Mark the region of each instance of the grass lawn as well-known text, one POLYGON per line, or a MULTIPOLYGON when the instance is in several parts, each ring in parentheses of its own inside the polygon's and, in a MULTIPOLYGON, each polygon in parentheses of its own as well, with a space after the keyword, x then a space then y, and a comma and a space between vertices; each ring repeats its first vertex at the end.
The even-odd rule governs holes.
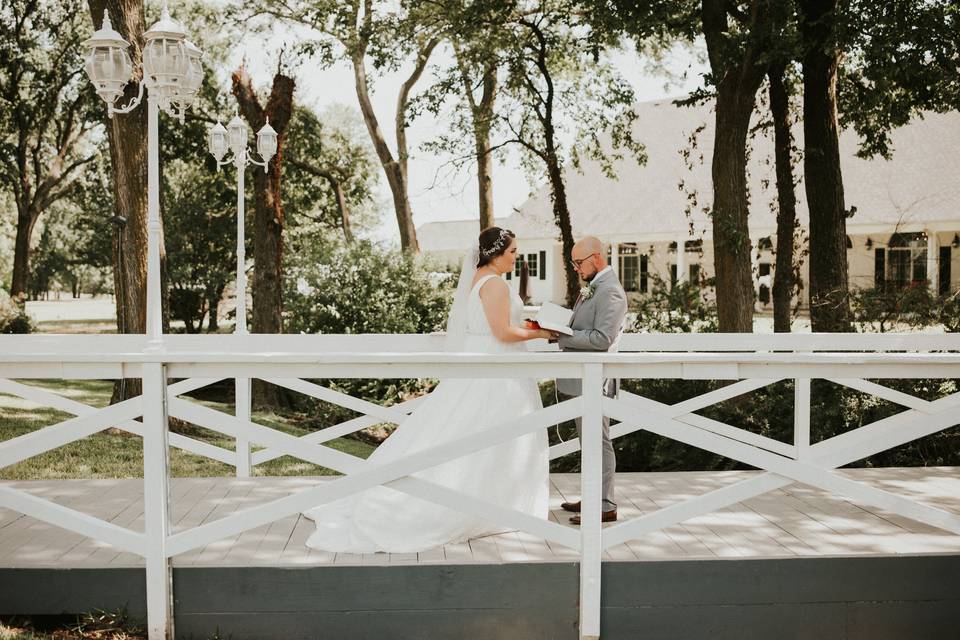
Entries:
MULTIPOLYGON (((141 438, 124 432, 116 433, 104 431, 33 457, 0 470, 0 480, 111 478, 143 477, 141 438)), ((73 417, 68 414, 13 396, 0 394, 0 441, 5 441, 73 417)), ((89 405, 99 407, 108 406, 113 382, 96 380, 21 380, 25 384, 40 387, 89 405)), ((171 447, 171 474, 176 477, 198 477, 229 476, 235 474, 234 467, 171 447)), ((285 456, 254 467, 254 474, 263 476, 334 475, 334 471, 285 456)), ((254 411, 253 420, 263 425, 297 436, 311 432, 299 426, 297 417, 254 411)), ((233 439, 213 431, 191 426, 186 435, 229 450, 235 449, 233 439)), ((341 438, 325 443, 332 448, 365 458, 373 451, 373 446, 353 439, 341 438)), ((203 406, 233 414, 233 404, 197 400, 203 406)))

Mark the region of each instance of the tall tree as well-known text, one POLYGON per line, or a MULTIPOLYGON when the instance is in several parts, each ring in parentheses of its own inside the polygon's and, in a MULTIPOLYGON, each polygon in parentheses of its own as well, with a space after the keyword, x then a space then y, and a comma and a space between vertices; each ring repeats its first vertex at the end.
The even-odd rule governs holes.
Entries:
POLYGON ((468 105, 471 119, 477 169, 479 219, 481 231, 494 225, 495 219, 493 200, 492 152, 491 129, 494 123, 495 106, 498 87, 498 60, 488 52, 485 60, 478 63, 473 62, 470 55, 459 41, 454 39, 453 43, 462 86, 462 91, 468 105), (479 98, 475 94, 479 86, 481 92, 479 98))
POLYGON ((768 73, 769 99, 774 131, 776 185, 777 191, 777 231, 775 265, 773 288, 774 332, 791 332, 793 294, 796 286, 795 257, 794 253, 797 228, 795 185, 793 166, 794 145, 791 128, 793 119, 790 104, 790 96, 786 63, 782 62, 772 65, 768 73))
MULTIPOLYGON (((629 154, 640 164, 646 160, 644 149, 633 137, 633 124, 636 119, 633 90, 601 55, 600 47, 592 36, 590 28, 574 10, 575 4, 563 0, 538 3, 536 10, 515 12, 510 23, 513 41, 504 53, 506 76, 501 93, 505 103, 495 120, 504 137, 493 149, 509 144, 517 145, 525 152, 524 163, 531 177, 545 176, 548 185, 554 217, 565 257, 570 255, 574 239, 564 177, 564 168, 568 158, 575 171, 586 157, 597 162, 607 177, 616 178, 615 162, 629 154), (572 132, 565 130, 565 122, 574 122, 577 128, 572 132), (565 145, 562 138, 572 133, 572 143, 565 145)), ((573 305, 579 292, 579 279, 569 260, 564 259, 567 304, 573 305)))
POLYGON ((30 257, 33 232, 42 214, 69 193, 84 166, 95 158, 96 152, 87 135, 99 123, 92 110, 99 101, 83 74, 80 41, 89 35, 89 25, 83 0, 57 2, 30 0, 12 0, 0 10, 0 150, 4 159, 0 166, 2 189, 11 189, 17 212, 16 236, 10 293, 15 300, 26 294, 30 275, 30 257))
POLYGON ((837 80, 841 54, 838 40, 839 0, 799 0, 800 31, 803 41, 803 66, 804 176, 809 215, 810 271, 810 301, 811 323, 814 331, 844 332, 852 330, 848 289, 848 270, 846 244, 846 211, 840 159, 837 101, 837 80))
POLYGON ((713 233, 719 328, 720 332, 751 332, 754 291, 751 270, 749 230, 748 226, 749 198, 746 181, 746 142, 757 92, 766 74, 765 55, 786 24, 787 8, 774 0, 752 0, 746 7, 723 0, 702 0, 702 30, 707 45, 712 82, 716 89, 715 137, 712 164, 714 197, 711 217, 713 233))
POLYGON ((428 13, 419 9, 419 3, 401 3, 372 0, 319 0, 293 5, 282 0, 270 0, 261 12, 310 27, 323 37, 320 43, 308 42, 304 45, 307 50, 323 52, 327 63, 334 61, 331 49, 334 42, 342 48, 352 67, 356 94, 366 127, 390 189, 399 231, 401 246, 405 251, 420 252, 409 199, 408 166, 409 152, 407 134, 409 123, 408 109, 413 90, 419 81, 440 39, 428 13), (410 72, 399 88, 394 115, 395 150, 391 149, 372 103, 370 92, 369 64, 376 70, 395 69, 405 62, 411 63, 410 72))
POLYGON ((502 89, 505 51, 511 47, 512 36, 506 25, 512 24, 517 14, 515 2, 495 2, 487 0, 469 3, 458 0, 428 0, 445 44, 449 46, 453 63, 436 69, 433 84, 417 97, 412 107, 414 114, 423 106, 434 116, 447 124, 447 130, 423 145, 423 150, 451 157, 447 163, 458 171, 465 169, 476 172, 480 230, 492 226, 495 221, 493 194, 493 166, 495 159, 494 137, 496 129, 498 95, 502 89))

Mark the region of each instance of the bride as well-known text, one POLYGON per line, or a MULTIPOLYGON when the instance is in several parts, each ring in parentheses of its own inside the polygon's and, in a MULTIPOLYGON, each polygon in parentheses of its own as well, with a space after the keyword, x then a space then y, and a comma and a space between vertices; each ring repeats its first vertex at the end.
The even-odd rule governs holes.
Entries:
MULTIPOLYGON (((304 514, 316 523, 316 530, 305 543, 310 547, 326 551, 358 553, 383 552, 403 553, 420 551, 504 530, 494 523, 381 486, 314 508, 304 514)), ((492 227, 481 232, 478 243, 465 259, 447 328, 447 350, 492 353, 524 350, 523 341, 552 337, 550 332, 521 327, 522 302, 500 276, 514 268, 517 251, 515 235, 507 229, 492 227)), ((538 387, 533 379, 443 379, 434 390, 371 455, 365 464, 382 464, 516 418, 542 408, 538 387)), ((541 430, 413 474, 417 477, 508 508, 544 518, 548 517, 548 445, 546 432, 541 430)))

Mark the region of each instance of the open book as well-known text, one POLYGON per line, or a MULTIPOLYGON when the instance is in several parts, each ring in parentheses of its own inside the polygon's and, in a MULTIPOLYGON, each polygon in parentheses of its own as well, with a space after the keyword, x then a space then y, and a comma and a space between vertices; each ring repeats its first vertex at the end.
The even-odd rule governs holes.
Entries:
POLYGON ((544 302, 541 307, 535 319, 535 321, 541 328, 563 334, 571 336, 573 332, 569 325, 572 319, 573 311, 549 302, 544 302))

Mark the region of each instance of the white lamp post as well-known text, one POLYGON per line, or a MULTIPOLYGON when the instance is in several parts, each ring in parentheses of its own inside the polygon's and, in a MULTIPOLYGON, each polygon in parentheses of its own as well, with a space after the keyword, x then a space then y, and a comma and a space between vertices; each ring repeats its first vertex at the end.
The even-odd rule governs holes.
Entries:
MULTIPOLYGON (((236 320, 234 334, 247 335, 246 304, 247 281, 245 271, 245 238, 244 173, 247 166, 252 165, 260 166, 267 172, 269 163, 277 149, 277 134, 267 121, 257 134, 257 148, 261 159, 257 160, 248 149, 248 128, 239 115, 235 115, 225 128, 219 121, 208 129, 208 149, 215 159, 218 168, 231 162, 237 169, 236 187, 237 191, 236 278, 236 320), (225 159, 228 153, 232 153, 231 159, 225 159)), ((237 378, 235 382, 235 415, 242 420, 249 420, 251 412, 251 388, 249 379, 237 378)), ((246 439, 236 438, 236 472, 238 477, 249 477, 251 469, 250 446, 246 439)))
POLYGON ((244 192, 244 171, 247 166, 254 165, 262 167, 267 173, 269 163, 277 149, 277 134, 267 121, 257 134, 257 148, 260 160, 256 159, 248 149, 248 131, 246 123, 236 114, 225 128, 219 121, 208 129, 208 150, 215 159, 218 170, 221 166, 232 163, 237 169, 237 242, 236 250, 237 260, 236 285, 237 294, 235 334, 247 334, 247 328, 245 302, 246 292, 244 223, 245 219, 244 192), (226 159, 227 153, 232 153, 232 158, 226 159))
POLYGON ((143 99, 144 89, 148 89, 148 241, 146 330, 151 349, 162 349, 162 319, 160 285, 160 248, 158 126, 158 114, 161 109, 182 121, 186 109, 195 102, 203 77, 202 52, 187 40, 183 28, 171 18, 165 1, 161 19, 143 34, 144 43, 142 69, 143 73, 137 96, 123 107, 114 106, 131 76, 133 68, 128 51, 130 45, 112 27, 106 9, 101 28, 82 44, 87 50, 85 70, 100 96, 107 104, 109 118, 115 113, 128 113, 138 106, 143 99))

